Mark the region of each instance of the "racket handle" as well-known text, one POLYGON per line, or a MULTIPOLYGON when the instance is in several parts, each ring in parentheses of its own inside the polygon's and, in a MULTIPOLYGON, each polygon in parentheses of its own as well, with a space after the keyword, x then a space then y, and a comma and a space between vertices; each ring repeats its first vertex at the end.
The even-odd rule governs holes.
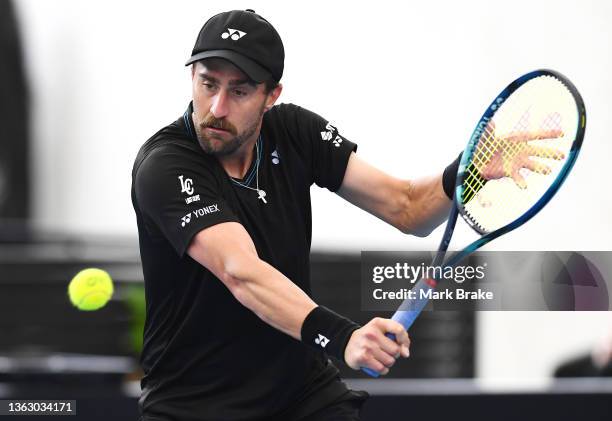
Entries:
POLYGON ((361 370, 365 373, 374 378, 378 378, 379 377, 379 373, 371 369, 366 367, 362 367, 361 370))
MULTIPOLYGON (((411 289, 415 292, 416 300, 406 299, 392 317, 393 320, 403 325, 406 330, 408 330, 414 322, 428 302, 428 298, 419 298, 425 295, 420 292, 434 289, 436 285, 436 281, 431 279, 422 279, 411 289)), ((372 369, 366 367, 362 367, 361 370, 370 376, 375 378, 379 377, 379 373, 372 369)), ((395 342, 396 338, 395 335, 391 333, 387 333, 386 336, 395 342)))

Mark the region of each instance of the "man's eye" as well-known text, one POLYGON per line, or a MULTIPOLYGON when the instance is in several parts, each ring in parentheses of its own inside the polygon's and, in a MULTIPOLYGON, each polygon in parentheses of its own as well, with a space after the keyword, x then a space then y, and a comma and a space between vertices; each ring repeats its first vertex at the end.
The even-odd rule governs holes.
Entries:
POLYGON ((206 89, 210 90, 214 89, 214 85, 213 84, 208 82, 204 82, 203 84, 206 88, 206 89))
POLYGON ((236 89, 233 91, 235 96, 241 97, 246 95, 246 91, 241 90, 237 89, 236 89))

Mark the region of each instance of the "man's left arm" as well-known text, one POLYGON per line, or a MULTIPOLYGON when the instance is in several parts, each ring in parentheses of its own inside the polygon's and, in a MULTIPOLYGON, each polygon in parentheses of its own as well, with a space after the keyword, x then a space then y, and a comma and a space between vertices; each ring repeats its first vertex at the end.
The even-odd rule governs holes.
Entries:
POLYGON ((336 193, 344 199, 379 218, 407 234, 423 237, 428 235, 447 218, 452 203, 443 188, 443 173, 413 180, 402 180, 391 176, 365 162, 353 152, 350 156, 341 187, 336 193))

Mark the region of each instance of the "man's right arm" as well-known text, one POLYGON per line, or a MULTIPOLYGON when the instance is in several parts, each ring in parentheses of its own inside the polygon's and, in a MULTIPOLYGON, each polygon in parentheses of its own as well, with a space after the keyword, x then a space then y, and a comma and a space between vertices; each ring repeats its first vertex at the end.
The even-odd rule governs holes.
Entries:
POLYGON ((242 225, 234 221, 215 225, 200 231, 191 242, 187 250, 188 255, 204 266, 220 279, 238 301, 252 311, 266 323, 300 341, 301 326, 305 318, 317 305, 307 294, 275 268, 259 258, 252 240, 242 225))
MULTIPOLYGON (((197 233, 191 241, 187 250, 189 256, 212 272, 216 277, 220 279, 237 300, 268 324, 298 340, 302 340, 301 335, 303 325, 306 318, 318 305, 302 290, 279 271, 259 258, 251 237, 241 224, 234 222, 227 222, 211 226, 197 233)), ((390 320, 377 318, 353 332, 344 352, 343 359, 351 368, 369 367, 385 375, 395 361, 398 355, 408 356, 409 339, 406 332, 400 324, 390 320), (399 342, 392 341, 383 334, 387 332, 395 332, 399 342)))

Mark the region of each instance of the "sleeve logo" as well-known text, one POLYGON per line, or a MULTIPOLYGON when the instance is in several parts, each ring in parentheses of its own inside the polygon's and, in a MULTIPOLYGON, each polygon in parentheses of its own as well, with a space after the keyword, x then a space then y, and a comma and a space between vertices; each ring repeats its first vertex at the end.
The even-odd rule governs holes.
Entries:
POLYGON ((187 214, 181 218, 181 227, 184 227, 191 222, 193 215, 197 219, 206 215, 213 213, 220 212, 218 204, 213 204, 208 206, 197 209, 187 214))
POLYGON ((194 192, 193 186, 193 182, 191 178, 186 178, 185 180, 183 175, 178 176, 181 186, 181 193, 185 193, 191 196, 194 192))
POLYGON ((191 222, 191 213, 188 214, 181 218, 181 226, 184 227, 191 222))
POLYGON ((332 143, 333 143, 335 147, 339 147, 343 140, 337 133, 337 128, 330 123, 329 121, 325 127, 326 131, 320 131, 322 139, 326 141, 330 141, 333 139, 332 143))
POLYGON ((178 178, 180 182, 181 188, 181 193, 184 193, 190 196, 185 199, 186 204, 191 204, 189 203, 200 201, 200 195, 191 196, 194 194, 193 181, 191 178, 184 178, 184 175, 179 175, 178 178))
POLYGON ((323 140, 328 141, 332 139, 337 131, 337 128, 330 123, 329 121, 325 127, 326 131, 321 131, 321 136, 323 140))

